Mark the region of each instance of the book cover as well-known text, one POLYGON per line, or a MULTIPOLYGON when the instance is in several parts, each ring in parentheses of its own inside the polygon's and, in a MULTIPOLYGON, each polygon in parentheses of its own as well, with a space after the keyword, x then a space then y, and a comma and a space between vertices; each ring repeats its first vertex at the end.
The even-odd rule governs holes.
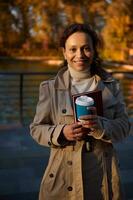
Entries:
POLYGON ((103 108, 102 95, 102 91, 100 90, 93 90, 95 91, 80 93, 72 95, 72 99, 73 105, 74 115, 75 121, 78 121, 76 114, 76 106, 75 102, 77 97, 85 95, 94 99, 95 104, 93 105, 96 107, 97 111, 97 115, 102 116, 103 116, 103 108))

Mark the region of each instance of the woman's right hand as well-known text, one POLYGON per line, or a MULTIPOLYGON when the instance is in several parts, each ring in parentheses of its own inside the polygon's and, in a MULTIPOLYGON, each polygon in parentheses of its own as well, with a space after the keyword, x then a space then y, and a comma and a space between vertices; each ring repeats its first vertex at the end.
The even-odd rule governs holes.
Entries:
POLYGON ((78 122, 78 123, 71 124, 69 125, 65 125, 65 127, 63 129, 63 133, 66 139, 69 141, 81 140, 84 136, 86 133, 87 135, 86 129, 82 127, 82 123, 78 122))

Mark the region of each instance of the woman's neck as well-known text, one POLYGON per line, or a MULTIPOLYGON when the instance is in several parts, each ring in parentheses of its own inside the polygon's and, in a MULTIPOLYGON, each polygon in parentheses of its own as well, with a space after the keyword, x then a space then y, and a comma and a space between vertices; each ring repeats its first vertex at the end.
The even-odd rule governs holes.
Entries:
POLYGON ((68 69, 72 78, 75 80, 80 80, 90 78, 91 76, 89 68, 85 69, 86 70, 79 71, 75 70, 75 69, 68 65, 68 69))

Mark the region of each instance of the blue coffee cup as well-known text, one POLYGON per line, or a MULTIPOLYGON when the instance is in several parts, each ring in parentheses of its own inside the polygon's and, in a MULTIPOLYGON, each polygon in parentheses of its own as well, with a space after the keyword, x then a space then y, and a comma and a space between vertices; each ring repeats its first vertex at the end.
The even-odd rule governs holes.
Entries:
POLYGON ((94 105, 94 101, 93 98, 89 97, 85 95, 83 96, 77 97, 76 102, 75 100, 76 108, 76 113, 78 121, 80 121, 79 117, 82 116, 91 114, 91 112, 90 107, 94 105))

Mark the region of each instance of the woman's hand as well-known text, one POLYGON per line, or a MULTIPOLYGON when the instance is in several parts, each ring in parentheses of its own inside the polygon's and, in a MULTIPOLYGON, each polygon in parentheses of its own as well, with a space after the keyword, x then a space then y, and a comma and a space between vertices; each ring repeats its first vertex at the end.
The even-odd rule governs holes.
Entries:
POLYGON ((63 133, 65 137, 68 141, 71 141, 82 140, 87 133, 88 135, 88 129, 87 129, 83 127, 81 122, 78 122, 73 124, 67 125, 63 128, 63 133))
POLYGON ((89 135, 89 132, 94 129, 97 129, 99 126, 98 122, 98 118, 96 110, 96 108, 94 107, 89 108, 91 109, 91 114, 87 115, 81 116, 79 120, 81 121, 73 124, 67 125, 66 125, 63 130, 63 133, 66 139, 70 141, 80 140, 84 139, 86 135, 89 135))
POLYGON ((83 127, 87 129, 88 131, 88 135, 92 136, 96 139, 101 139, 103 137, 104 133, 104 131, 99 122, 97 114, 96 109, 95 107, 92 107, 91 110, 92 111, 90 115, 81 116, 80 119, 81 122, 83 127))
POLYGON ((96 107, 91 107, 89 108, 91 112, 91 114, 82 116, 78 119, 81 121, 83 127, 88 129, 92 129, 98 127, 98 118, 96 110, 96 107))

